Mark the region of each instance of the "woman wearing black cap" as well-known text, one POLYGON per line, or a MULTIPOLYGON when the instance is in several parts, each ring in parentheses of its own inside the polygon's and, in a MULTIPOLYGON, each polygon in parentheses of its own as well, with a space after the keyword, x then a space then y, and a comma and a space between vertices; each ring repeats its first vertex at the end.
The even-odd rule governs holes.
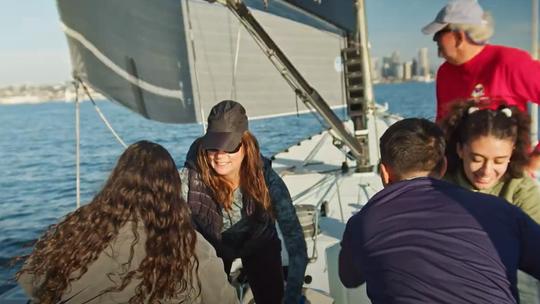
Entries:
POLYGON ((261 156, 257 140, 248 130, 248 122, 245 110, 240 104, 226 99, 213 107, 208 118, 208 129, 205 135, 194 142, 187 157, 186 166, 181 173, 183 192, 191 209, 193 220, 198 231, 202 233, 216 249, 218 256, 223 257, 226 272, 230 272, 232 261, 240 257, 256 303, 299 303, 307 260, 306 243, 287 188, 282 180, 272 168, 269 160, 261 156), (281 261, 281 243, 276 232, 275 219, 280 226, 289 256, 289 263, 286 289, 284 293, 283 275, 281 261))

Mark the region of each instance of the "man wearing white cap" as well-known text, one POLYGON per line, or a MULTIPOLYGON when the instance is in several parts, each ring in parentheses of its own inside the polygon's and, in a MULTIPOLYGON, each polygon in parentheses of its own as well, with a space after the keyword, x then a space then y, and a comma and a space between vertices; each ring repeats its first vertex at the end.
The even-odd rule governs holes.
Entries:
POLYGON ((487 44, 488 39, 494 34, 493 21, 489 13, 484 12, 476 0, 452 0, 437 13, 436 19, 421 30, 424 34, 433 35, 433 40, 437 43, 439 56, 447 61, 441 65, 437 73, 436 83, 437 99, 437 115, 436 120, 440 121, 448 112, 450 103, 455 100, 464 99, 492 100, 493 107, 497 107, 500 101, 504 101, 508 104, 516 106, 524 112, 527 108, 527 101, 540 102, 540 62, 533 60, 527 52, 518 49, 502 46, 487 44))

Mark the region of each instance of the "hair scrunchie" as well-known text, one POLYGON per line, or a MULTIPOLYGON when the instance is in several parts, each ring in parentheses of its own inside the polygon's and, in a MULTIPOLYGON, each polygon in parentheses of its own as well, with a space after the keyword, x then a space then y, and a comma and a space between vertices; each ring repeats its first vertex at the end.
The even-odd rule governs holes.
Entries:
POLYGON ((499 111, 502 112, 504 115, 505 113, 505 116, 509 118, 512 117, 512 110, 510 108, 504 107, 506 108, 503 108, 499 111))
POLYGON ((469 115, 479 110, 479 108, 475 106, 472 106, 467 109, 467 114, 469 115))

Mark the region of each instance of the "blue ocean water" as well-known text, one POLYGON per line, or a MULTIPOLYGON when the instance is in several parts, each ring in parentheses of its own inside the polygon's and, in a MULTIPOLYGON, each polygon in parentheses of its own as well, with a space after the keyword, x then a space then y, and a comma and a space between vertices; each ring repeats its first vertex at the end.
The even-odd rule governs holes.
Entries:
MULTIPOLYGON (((56 102, 42 104, 0 105, 0 173, 0 293, 14 284, 10 279, 16 270, 17 266, 9 266, 13 257, 28 253, 31 245, 47 227, 75 208, 75 107, 73 103, 56 102)), ((81 202, 87 202, 99 190, 123 149, 99 118, 91 103, 85 101, 81 106, 81 202)), ((179 167, 183 164, 185 155, 192 141, 202 134, 201 125, 171 125, 147 120, 111 102, 103 101, 97 104, 123 140, 128 144, 143 139, 158 142, 168 149, 179 167)), ((250 121, 250 129, 260 141, 263 154, 270 156, 323 129, 318 120, 311 114, 250 121)), ((419 83, 403 83, 399 84, 383 84, 375 86, 375 94, 378 103, 387 103, 391 112, 407 117, 417 116, 433 119, 435 111, 433 84, 419 83)))

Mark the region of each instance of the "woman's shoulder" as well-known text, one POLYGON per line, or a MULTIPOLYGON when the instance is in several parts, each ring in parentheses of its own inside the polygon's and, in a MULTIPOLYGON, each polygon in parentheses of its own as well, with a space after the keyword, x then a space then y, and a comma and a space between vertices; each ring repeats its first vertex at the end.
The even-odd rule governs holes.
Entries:
POLYGON ((521 177, 511 178, 506 181, 507 184, 513 186, 512 188, 519 189, 525 189, 529 188, 538 187, 538 183, 528 175, 525 174, 521 177))
POLYGON ((540 190, 539 185, 537 181, 528 176, 524 176, 520 178, 514 178, 508 181, 507 188, 509 193, 507 194, 511 195, 511 201, 510 202, 520 208, 538 223, 540 223, 540 190))
POLYGON ((534 195, 540 197, 539 185, 538 182, 527 175, 522 176, 524 177, 512 178, 505 182, 505 188, 509 189, 516 195, 528 195, 526 196, 534 195))
POLYGON ((215 249, 204 237, 204 236, 197 231, 195 231, 196 233, 196 238, 195 253, 199 259, 203 259, 207 258, 216 257, 217 255, 215 249))
POLYGON ((526 175, 522 176, 524 177, 510 178, 503 182, 499 196, 503 197, 513 204, 519 207, 532 203, 537 204, 537 201, 540 200, 540 192, 538 187, 538 183, 530 177, 526 175))

